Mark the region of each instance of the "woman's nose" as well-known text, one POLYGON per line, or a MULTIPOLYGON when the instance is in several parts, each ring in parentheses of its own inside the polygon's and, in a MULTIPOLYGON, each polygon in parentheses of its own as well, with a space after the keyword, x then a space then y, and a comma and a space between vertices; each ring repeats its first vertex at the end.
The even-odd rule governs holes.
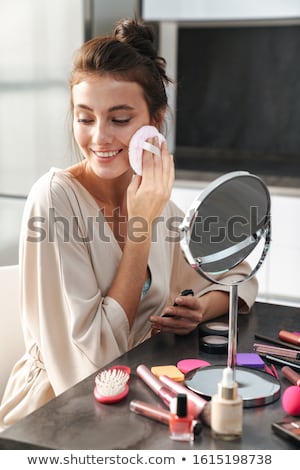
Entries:
POLYGON ((111 143, 112 139, 112 134, 111 132, 108 124, 102 122, 98 122, 95 127, 93 135, 93 139, 94 143, 99 144, 107 143, 111 143))

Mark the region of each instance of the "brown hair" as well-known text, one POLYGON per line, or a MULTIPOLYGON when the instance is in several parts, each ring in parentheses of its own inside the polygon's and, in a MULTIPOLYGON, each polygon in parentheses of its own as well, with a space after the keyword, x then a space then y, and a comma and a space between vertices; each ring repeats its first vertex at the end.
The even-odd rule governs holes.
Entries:
POLYGON ((150 118, 161 125, 161 112, 166 110, 167 106, 167 101, 166 86, 171 80, 166 74, 166 60, 158 55, 154 46, 154 34, 152 28, 144 23, 135 19, 126 18, 117 22, 111 36, 98 36, 84 43, 77 53, 70 79, 70 89, 88 75, 95 75, 111 74, 116 80, 132 81, 138 83, 143 89, 144 97, 148 107, 150 118))

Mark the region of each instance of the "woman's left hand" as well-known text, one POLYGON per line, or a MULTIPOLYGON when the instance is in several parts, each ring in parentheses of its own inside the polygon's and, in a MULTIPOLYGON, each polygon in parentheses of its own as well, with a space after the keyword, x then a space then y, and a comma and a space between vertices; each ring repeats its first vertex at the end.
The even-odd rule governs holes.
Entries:
POLYGON ((151 316, 150 321, 152 324, 152 329, 167 332, 183 335, 187 334, 194 330, 203 320, 204 312, 204 306, 205 302, 199 298, 191 296, 178 296, 175 300, 176 305, 169 306, 165 308, 161 316, 151 316))
POLYGON ((159 331, 168 332, 180 335, 184 335, 193 331, 198 325, 204 321, 207 321, 228 312, 229 302, 229 297, 227 292, 217 291, 211 291, 200 297, 195 297, 190 295, 186 296, 180 296, 176 297, 175 302, 176 305, 167 306, 164 310, 161 316, 151 316, 150 319, 152 326, 153 333, 159 331))

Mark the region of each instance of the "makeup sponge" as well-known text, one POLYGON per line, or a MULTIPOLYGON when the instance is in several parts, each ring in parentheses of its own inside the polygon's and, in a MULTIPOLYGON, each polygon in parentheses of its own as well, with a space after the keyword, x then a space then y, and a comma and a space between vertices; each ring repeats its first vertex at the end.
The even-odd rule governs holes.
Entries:
POLYGON ((300 416, 300 387, 296 386, 291 386, 287 388, 286 388, 282 395, 282 400, 281 398, 282 406, 283 408, 286 413, 293 416, 300 416))
POLYGON ((131 166, 137 175, 142 175, 142 158, 143 150, 147 150, 160 156, 160 148, 157 147, 146 141, 148 138, 158 137, 160 147, 165 140, 164 136, 158 131, 156 127, 147 125, 149 126, 144 126, 137 130, 130 140, 128 154, 129 152, 129 161, 131 166))

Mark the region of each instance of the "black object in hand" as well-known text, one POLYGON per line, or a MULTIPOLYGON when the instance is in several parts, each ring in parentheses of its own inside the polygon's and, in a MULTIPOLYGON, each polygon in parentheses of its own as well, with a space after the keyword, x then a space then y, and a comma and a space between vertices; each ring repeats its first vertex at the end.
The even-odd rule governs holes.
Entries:
MULTIPOLYGON (((182 296, 186 296, 190 295, 194 296, 194 293, 192 289, 187 289, 183 290, 180 294, 182 296)), ((166 314, 162 316, 166 317, 174 317, 174 315, 170 314, 166 314)), ((173 306, 177 306, 176 302, 175 304, 174 302, 173 306)))

